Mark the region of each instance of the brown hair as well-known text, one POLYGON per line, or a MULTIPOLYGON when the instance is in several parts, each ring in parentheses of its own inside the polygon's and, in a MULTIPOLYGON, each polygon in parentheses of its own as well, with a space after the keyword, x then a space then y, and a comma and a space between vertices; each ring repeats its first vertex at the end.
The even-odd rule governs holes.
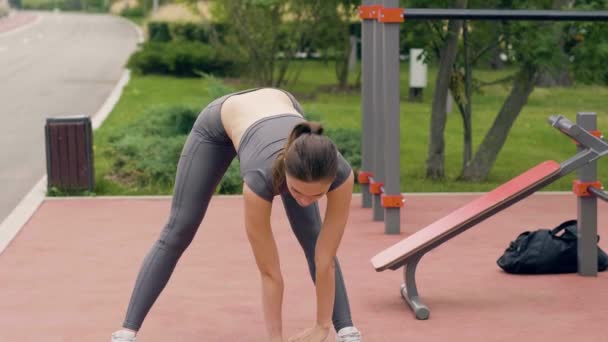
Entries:
POLYGON ((337 166, 338 160, 337 153, 337 149, 331 139, 323 135, 323 128, 321 124, 316 122, 303 122, 294 126, 290 134, 287 142, 283 149, 279 154, 273 165, 273 187, 276 193, 279 191, 279 187, 285 182, 285 173, 299 180, 308 182, 334 178, 337 172, 337 166))

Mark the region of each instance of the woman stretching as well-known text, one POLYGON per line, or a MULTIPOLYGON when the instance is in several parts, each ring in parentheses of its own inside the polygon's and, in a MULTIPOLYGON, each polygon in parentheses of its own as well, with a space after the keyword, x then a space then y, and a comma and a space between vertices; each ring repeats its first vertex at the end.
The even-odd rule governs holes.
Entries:
POLYGON ((307 122, 303 117, 302 108, 292 95, 282 90, 271 88, 261 88, 232 93, 214 100, 199 115, 182 151, 178 164, 170 215, 159 237, 144 260, 138 275, 122 327, 112 334, 112 342, 136 341, 136 335, 151 307, 166 285, 180 257, 192 241, 218 184, 235 156, 240 159, 240 172, 244 182, 243 191, 246 232, 261 276, 263 309, 269 342, 283 342, 282 319, 283 279, 280 271, 278 254, 270 223, 272 200, 278 194, 281 198, 292 229, 304 251, 316 290, 316 316, 310 328, 288 339, 289 342, 325 342, 333 322, 337 342, 361 342, 361 335, 353 325, 346 290, 336 255, 347 221, 353 186, 352 169, 317 123, 307 122), (323 196, 327 197, 326 215, 321 219, 317 202, 323 196))

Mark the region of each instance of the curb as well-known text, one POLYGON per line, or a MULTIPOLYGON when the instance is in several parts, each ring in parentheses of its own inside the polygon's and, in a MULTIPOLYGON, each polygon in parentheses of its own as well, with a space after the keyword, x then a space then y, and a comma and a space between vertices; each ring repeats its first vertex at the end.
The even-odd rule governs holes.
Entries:
MULTIPOLYGON (((45 199, 47 186, 47 177, 44 175, 14 209, 4 221, 0 225, 0 256, 18 233, 28 221, 45 199)), ((106 100, 99 111, 92 117, 92 125, 94 130, 98 128, 109 115, 122 93, 124 87, 128 82, 130 78, 130 71, 125 69, 121 77, 112 91, 110 96, 106 100)))
POLYGON ((0 256, 6 248, 21 229, 26 224, 42 202, 46 194, 46 176, 44 176, 30 191, 4 220, 0 225, 0 256))

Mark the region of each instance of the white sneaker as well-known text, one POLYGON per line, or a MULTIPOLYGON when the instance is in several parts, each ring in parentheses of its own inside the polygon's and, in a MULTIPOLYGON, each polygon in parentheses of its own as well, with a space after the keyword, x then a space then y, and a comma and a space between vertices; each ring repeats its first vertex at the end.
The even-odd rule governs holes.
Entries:
POLYGON ((111 342, 136 342, 136 337, 134 331, 120 330, 113 333, 111 342))
POLYGON ((356 327, 346 327, 339 330, 336 337, 336 342, 360 342, 362 341, 361 334, 356 327))

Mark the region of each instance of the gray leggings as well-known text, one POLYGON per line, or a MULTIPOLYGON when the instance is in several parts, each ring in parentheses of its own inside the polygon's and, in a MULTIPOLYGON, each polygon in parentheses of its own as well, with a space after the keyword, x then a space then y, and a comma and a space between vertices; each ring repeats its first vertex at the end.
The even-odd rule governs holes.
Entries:
MULTIPOLYGON (((220 109, 225 98, 221 98, 209 105, 198 118, 185 144, 178 164, 170 215, 159 237, 145 258, 137 277, 124 322, 123 327, 138 331, 150 309, 168 282, 179 259, 193 239, 204 216, 213 193, 236 153, 221 124, 220 109)), ((317 204, 306 207, 300 207, 290 194, 282 194, 282 201, 293 231, 303 249, 308 262, 310 274, 315 280, 315 265, 314 260, 315 246, 322 222, 317 204)), ((336 330, 353 325, 346 290, 338 261, 336 258, 336 283, 335 302, 332 319, 336 330)))

